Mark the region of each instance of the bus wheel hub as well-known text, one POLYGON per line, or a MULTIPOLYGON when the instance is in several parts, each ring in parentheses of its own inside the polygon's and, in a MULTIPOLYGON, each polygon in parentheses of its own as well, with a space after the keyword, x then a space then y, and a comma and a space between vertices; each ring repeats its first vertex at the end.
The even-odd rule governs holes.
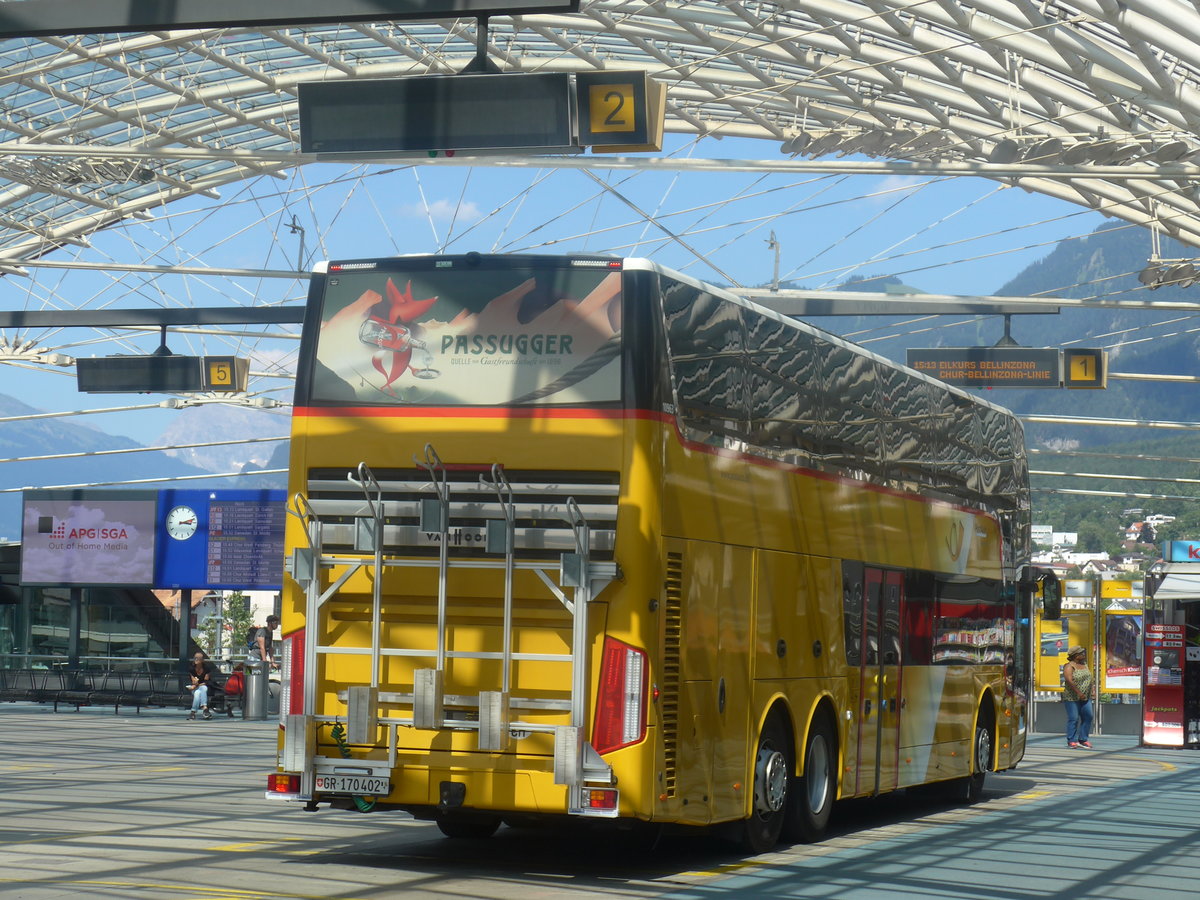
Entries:
POLYGON ((785 755, 769 746, 761 746, 758 751, 755 774, 755 811, 761 814, 772 814, 782 809, 786 801, 788 775, 785 755))

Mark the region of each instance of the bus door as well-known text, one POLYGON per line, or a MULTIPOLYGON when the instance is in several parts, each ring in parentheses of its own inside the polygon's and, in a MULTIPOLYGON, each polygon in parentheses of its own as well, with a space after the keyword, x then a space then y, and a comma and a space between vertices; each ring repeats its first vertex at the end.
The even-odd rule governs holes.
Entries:
POLYGON ((898 775, 901 701, 900 611, 903 581, 902 573, 866 567, 863 571, 861 601, 862 622, 857 748, 857 795, 881 793, 897 789, 898 775))

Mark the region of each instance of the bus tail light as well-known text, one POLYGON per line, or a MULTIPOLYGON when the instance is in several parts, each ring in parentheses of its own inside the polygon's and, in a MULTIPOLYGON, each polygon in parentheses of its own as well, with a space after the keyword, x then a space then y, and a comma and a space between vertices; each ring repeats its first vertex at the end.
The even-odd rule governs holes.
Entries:
POLYGON ((303 713, 304 690, 304 654, 305 630, 301 629, 284 637, 282 641, 281 666, 280 703, 279 707, 281 720, 285 720, 288 715, 299 715, 303 713))
POLYGON ((268 793, 277 794, 288 794, 297 795, 300 791, 300 776, 295 774, 271 773, 268 777, 268 793))
POLYGON ((642 741, 646 732, 647 655, 642 651, 612 638, 606 638, 603 652, 595 721, 592 734, 592 745, 600 755, 642 741))
POLYGON ((588 811, 616 811, 618 803, 618 790, 610 788, 584 788, 582 792, 583 802, 583 810, 588 811))

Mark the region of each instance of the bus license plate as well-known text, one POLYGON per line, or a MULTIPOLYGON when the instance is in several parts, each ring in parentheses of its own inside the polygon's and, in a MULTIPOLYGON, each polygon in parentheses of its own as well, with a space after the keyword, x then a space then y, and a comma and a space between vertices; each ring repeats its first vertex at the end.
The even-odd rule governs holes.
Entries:
POLYGON ((381 777, 346 775, 318 775, 315 779, 315 789, 325 793, 376 796, 386 796, 390 791, 390 783, 388 779, 381 777))

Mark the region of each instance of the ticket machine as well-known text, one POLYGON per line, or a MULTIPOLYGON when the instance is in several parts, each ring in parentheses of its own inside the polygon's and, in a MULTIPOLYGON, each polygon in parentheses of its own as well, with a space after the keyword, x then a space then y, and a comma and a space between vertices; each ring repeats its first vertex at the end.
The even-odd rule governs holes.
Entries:
POLYGON ((1164 543, 1161 577, 1153 587, 1146 607, 1143 640, 1143 718, 1142 743, 1148 745, 1200 748, 1200 541, 1169 541, 1164 543))

